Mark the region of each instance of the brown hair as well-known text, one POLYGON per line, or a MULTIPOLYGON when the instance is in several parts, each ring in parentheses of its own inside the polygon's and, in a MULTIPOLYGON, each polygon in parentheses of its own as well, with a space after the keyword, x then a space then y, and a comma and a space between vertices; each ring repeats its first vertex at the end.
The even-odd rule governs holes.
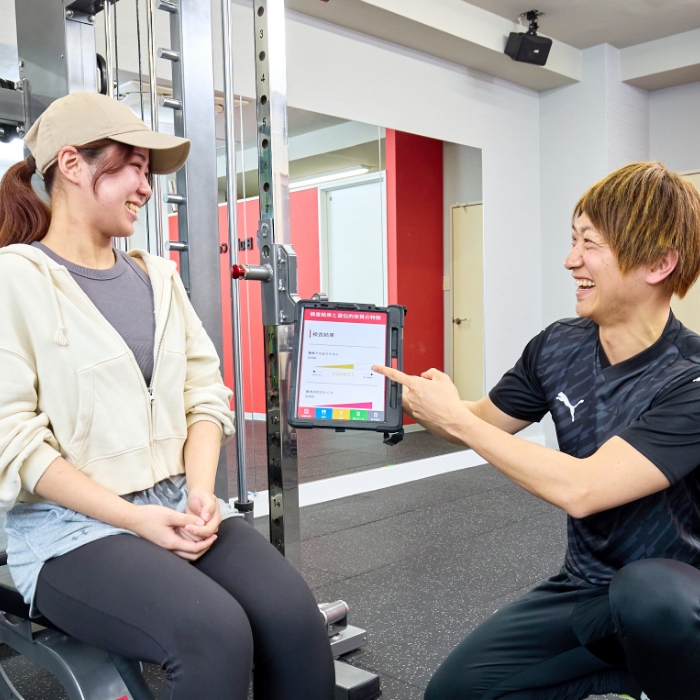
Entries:
MULTIPOLYGON (((0 182, 0 248, 15 243, 29 244, 42 239, 47 233, 51 219, 50 207, 42 200, 32 186, 31 180, 37 169, 34 157, 30 156, 10 167, 0 182)), ((82 146, 75 146, 78 152, 89 165, 94 167, 92 183, 94 192, 101 177, 118 172, 127 164, 135 148, 109 139, 102 139, 82 146)), ((58 164, 54 163, 47 168, 43 176, 44 184, 47 193, 51 198, 58 164)))
POLYGON ((627 165, 615 171, 591 187, 581 198, 574 208, 573 220, 585 213, 610 247, 622 272, 627 273, 641 265, 654 265, 667 251, 678 251, 678 264, 665 281, 668 289, 682 298, 700 275, 700 194, 694 186, 658 162, 642 162, 627 165))

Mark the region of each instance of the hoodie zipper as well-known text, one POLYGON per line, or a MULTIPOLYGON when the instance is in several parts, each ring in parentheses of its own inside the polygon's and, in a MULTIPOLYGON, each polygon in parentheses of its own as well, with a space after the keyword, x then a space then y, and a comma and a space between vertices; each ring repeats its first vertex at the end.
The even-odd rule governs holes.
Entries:
MULTIPOLYGON (((168 310, 157 349, 154 355, 154 365, 150 381, 147 386, 144 380, 142 385, 146 389, 149 405, 148 417, 149 421, 149 442, 151 449, 151 455, 154 444, 154 406, 155 402, 154 383, 155 375, 165 334, 171 311, 174 290, 171 282, 168 310)), ((115 333, 119 340, 126 349, 137 372, 143 381, 143 376, 131 350, 126 344, 123 338, 104 317, 91 300, 72 277, 65 266, 60 265, 61 272, 64 272, 80 294, 82 294, 88 302, 94 308, 96 312, 104 321, 107 326, 115 333)), ((49 267, 44 260, 44 265, 45 269, 48 273, 49 283, 54 287, 51 273, 49 267)))
POLYGON ((156 398, 154 390, 154 385, 156 376, 156 372, 159 365, 160 354, 171 311, 172 305, 173 290, 171 286, 168 308, 163 328, 154 357, 154 364, 150 382, 146 388, 149 400, 149 409, 148 413, 149 423, 149 442, 151 454, 151 459, 158 463, 154 453, 155 441, 155 422, 156 398))
POLYGON ((152 407, 155 402, 154 383, 157 368, 159 364, 160 354, 171 311, 173 291, 171 287, 168 308, 162 332, 159 341, 154 357, 154 365, 150 381, 147 387, 152 413, 152 407))

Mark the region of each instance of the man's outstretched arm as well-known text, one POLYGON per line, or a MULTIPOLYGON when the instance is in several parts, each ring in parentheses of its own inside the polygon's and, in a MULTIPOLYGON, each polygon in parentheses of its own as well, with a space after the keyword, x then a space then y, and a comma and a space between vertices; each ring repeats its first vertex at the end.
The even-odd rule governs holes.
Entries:
POLYGON ((472 414, 483 421, 508 433, 514 435, 530 425, 531 422, 515 418, 502 411, 491 400, 488 395, 476 402, 463 401, 463 403, 472 414))
POLYGON ((630 502, 667 488, 671 484, 666 476, 649 460, 621 438, 612 437, 592 456, 582 460, 511 435, 528 424, 508 416, 486 399, 474 403, 462 402, 455 387, 448 376, 436 370, 430 370, 419 377, 407 375, 390 368, 376 367, 373 369, 404 385, 404 404, 409 414, 428 429, 456 443, 468 446, 505 475, 534 495, 561 508, 573 517, 580 518, 630 502))
MULTIPOLYGON (((530 421, 521 420, 508 415, 497 407, 491 400, 488 395, 477 401, 462 401, 463 405, 474 415, 487 423, 513 435, 531 425, 530 421)), ((461 439, 448 433, 439 425, 427 425, 413 414, 406 390, 404 388, 403 397, 403 406, 404 412, 434 434, 454 444, 463 444, 461 439)))
MULTIPOLYGON (((516 434, 532 423, 512 417, 502 411, 487 396, 476 402, 462 401, 463 406, 479 419, 512 435, 516 434)), ((454 444, 464 444, 460 437, 450 434, 440 425, 427 425, 418 417, 413 414, 407 395, 404 388, 404 397, 403 404, 404 412, 432 433, 454 444)))

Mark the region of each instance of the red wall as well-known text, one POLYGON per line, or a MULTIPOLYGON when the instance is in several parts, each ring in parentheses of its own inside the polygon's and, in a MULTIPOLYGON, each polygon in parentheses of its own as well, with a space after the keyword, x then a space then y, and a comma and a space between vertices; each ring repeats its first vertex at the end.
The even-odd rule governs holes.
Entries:
MULTIPOLYGON (((239 282, 240 294, 243 378, 245 412, 265 413, 263 339, 260 282, 239 282)), ((319 227, 318 210, 318 190, 313 188, 290 193, 290 225, 291 241, 298 256, 299 295, 303 298, 308 298, 320 290, 319 227)), ((232 335, 230 281, 230 254, 221 254, 220 259, 224 353, 224 382, 233 389, 232 335)), ((259 264, 259 252, 257 244, 257 228, 259 213, 259 202, 256 198, 239 203, 237 210, 239 239, 253 238, 253 250, 238 251, 239 263, 259 264)), ((220 242, 228 245, 227 209, 225 204, 219 206, 219 222, 220 242)), ((170 218, 170 240, 177 240, 177 216, 173 214, 170 218)), ((171 253, 171 258, 177 262, 179 258, 178 253, 171 253)))
POLYGON ((408 310, 405 323, 404 346, 404 370, 411 374, 418 374, 432 367, 442 370, 444 366, 443 279, 443 145, 441 141, 387 129, 386 134, 388 258, 389 302, 405 305, 408 310))

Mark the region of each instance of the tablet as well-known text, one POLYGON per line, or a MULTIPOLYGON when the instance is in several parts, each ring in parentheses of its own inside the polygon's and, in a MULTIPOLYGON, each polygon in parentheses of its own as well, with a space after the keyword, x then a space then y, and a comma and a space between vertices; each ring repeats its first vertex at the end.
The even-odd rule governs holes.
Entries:
POLYGON ((402 369, 402 350, 404 306, 377 307, 373 305, 311 301, 300 301, 296 308, 294 349, 293 353, 289 424, 300 429, 317 427, 397 432, 402 428, 403 416, 400 385, 371 370, 372 364, 390 365, 396 359, 398 368, 402 369))

